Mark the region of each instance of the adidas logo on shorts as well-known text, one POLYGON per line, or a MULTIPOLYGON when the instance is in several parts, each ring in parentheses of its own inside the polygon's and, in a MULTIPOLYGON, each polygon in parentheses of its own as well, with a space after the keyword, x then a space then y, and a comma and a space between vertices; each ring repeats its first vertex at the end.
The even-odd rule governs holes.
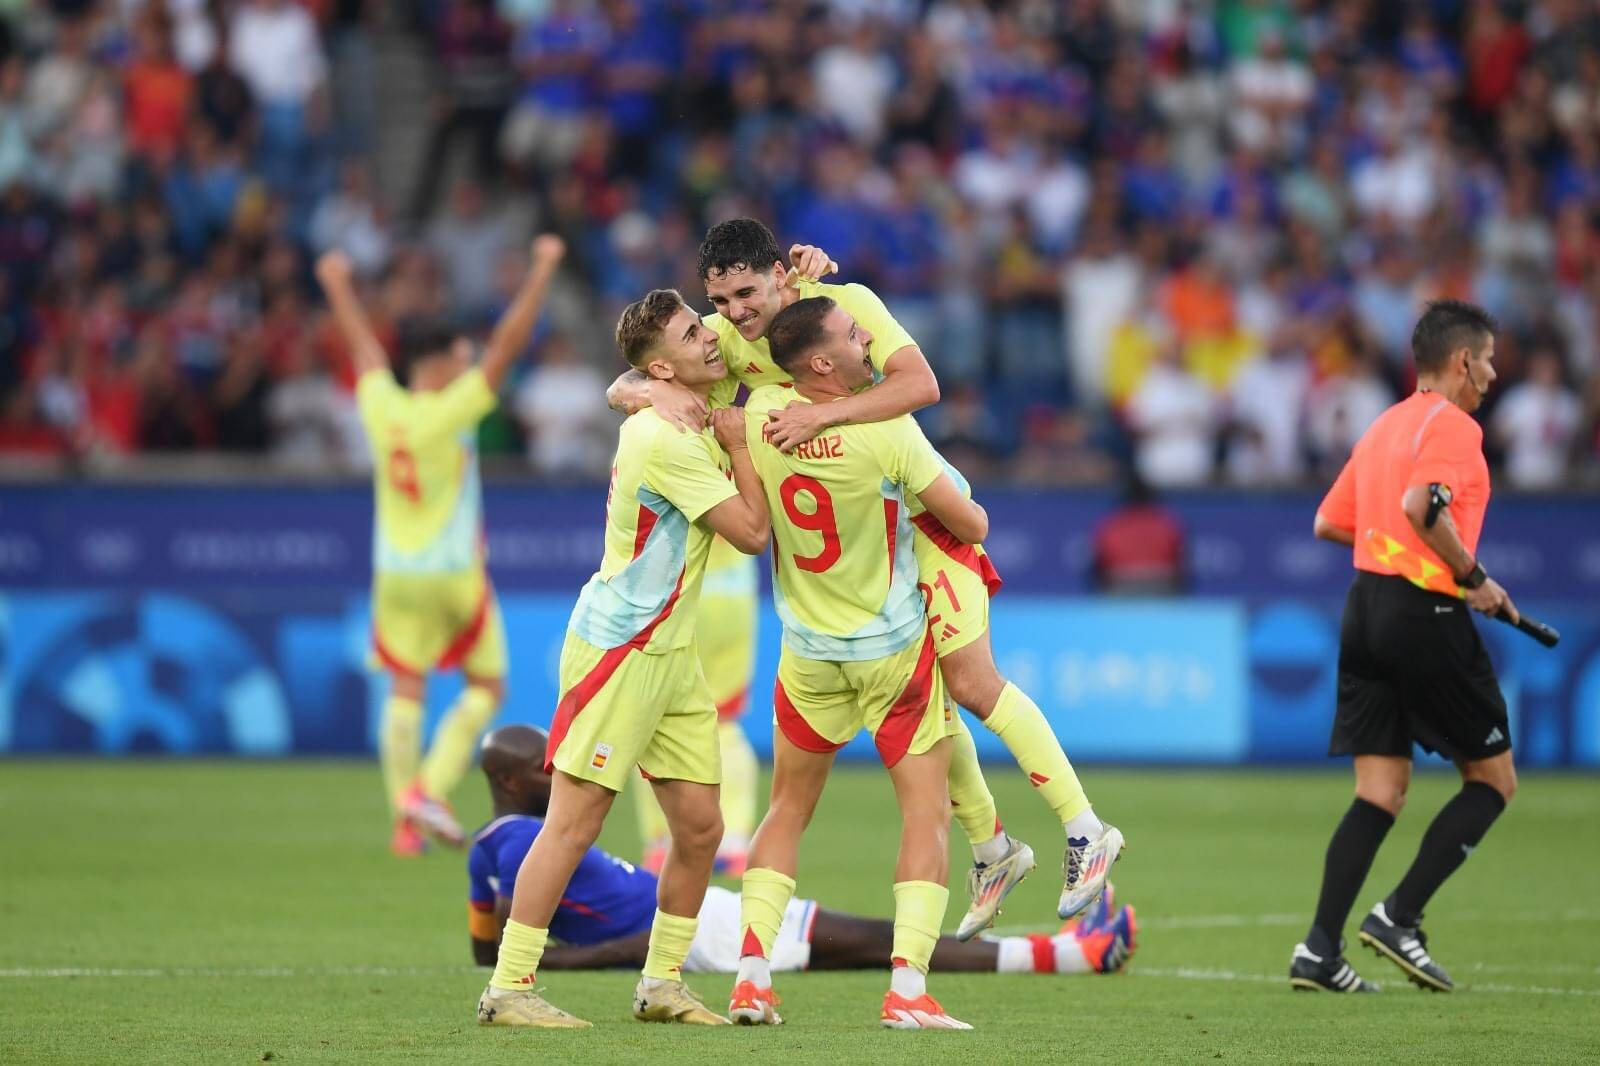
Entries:
POLYGON ((1501 729, 1497 725, 1486 738, 1483 743, 1486 745, 1498 743, 1504 741, 1505 737, 1501 729))

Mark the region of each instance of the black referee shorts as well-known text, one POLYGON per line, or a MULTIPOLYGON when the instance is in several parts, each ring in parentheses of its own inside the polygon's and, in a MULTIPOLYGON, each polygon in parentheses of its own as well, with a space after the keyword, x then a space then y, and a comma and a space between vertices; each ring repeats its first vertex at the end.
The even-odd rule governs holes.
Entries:
POLYGON ((1464 601, 1418 588, 1404 578, 1359 571, 1347 594, 1341 629, 1336 712, 1328 754, 1411 756, 1413 741, 1453 761, 1480 760, 1511 750, 1511 740, 1505 701, 1483 643, 1464 601))

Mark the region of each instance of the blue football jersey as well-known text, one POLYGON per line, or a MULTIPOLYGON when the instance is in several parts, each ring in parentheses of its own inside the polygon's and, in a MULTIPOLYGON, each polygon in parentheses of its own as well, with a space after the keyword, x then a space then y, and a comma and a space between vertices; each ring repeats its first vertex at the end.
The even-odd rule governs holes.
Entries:
MULTIPOLYGON (((589 945, 649 930, 656 906, 657 877, 592 846, 582 859, 563 894, 550 925, 551 938, 572 945, 589 945)), ((506 815, 487 824, 474 834, 468 860, 470 904, 477 910, 493 910, 496 895, 511 899, 519 868, 543 825, 542 818, 525 815, 506 815)))

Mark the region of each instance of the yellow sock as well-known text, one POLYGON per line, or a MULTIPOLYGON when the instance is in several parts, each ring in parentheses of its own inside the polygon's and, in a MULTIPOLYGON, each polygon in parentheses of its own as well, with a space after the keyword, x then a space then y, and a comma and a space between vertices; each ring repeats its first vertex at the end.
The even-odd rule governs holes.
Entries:
POLYGON ((796 883, 793 879, 771 868, 751 868, 743 875, 741 899, 741 926, 742 932, 741 955, 754 955, 758 950, 761 957, 769 959, 786 909, 795 892, 796 883))
POLYGON ((1064 825, 1090 808, 1090 803, 1062 747, 1039 708, 1015 684, 1007 683, 985 724, 1006 746, 1031 782, 1064 825))
POLYGON ((954 816, 965 832, 970 843, 975 846, 989 841, 997 835, 999 823, 995 802, 984 778, 973 739, 963 722, 959 733, 951 737, 951 759, 948 774, 948 788, 954 816))
POLYGON ((468 685, 448 711, 436 731, 420 772, 421 784, 426 795, 437 798, 446 798, 464 776, 472 762, 479 736, 494 718, 499 705, 490 690, 478 685, 468 685))
POLYGON ((737 720, 719 724, 719 745, 721 750, 722 776, 720 802, 725 830, 724 840, 736 842, 742 847, 747 846, 756 824, 758 797, 759 767, 757 755, 737 720))
POLYGON ((642 848, 647 849, 658 843, 667 843, 670 834, 667 821, 650 783, 641 778, 630 783, 635 799, 635 806, 642 848))
POLYGON ((948 903, 949 893, 947 887, 928 881, 907 881, 894 883, 895 908, 892 955, 893 960, 902 961, 920 973, 926 974, 948 903))
POLYGON ((651 927, 647 956, 643 969, 644 977, 668 980, 682 980, 682 969, 698 926, 698 918, 684 917, 667 913, 657 908, 651 927))
POLYGON ((533 927, 508 919, 502 936, 496 967, 489 983, 491 987, 507 990, 530 989, 534 986, 537 969, 548 942, 548 929, 533 927))
POLYGON ((422 706, 418 701, 391 695, 384 704, 379 743, 380 762, 387 796, 392 810, 397 807, 400 795, 416 778, 420 752, 420 733, 422 706))

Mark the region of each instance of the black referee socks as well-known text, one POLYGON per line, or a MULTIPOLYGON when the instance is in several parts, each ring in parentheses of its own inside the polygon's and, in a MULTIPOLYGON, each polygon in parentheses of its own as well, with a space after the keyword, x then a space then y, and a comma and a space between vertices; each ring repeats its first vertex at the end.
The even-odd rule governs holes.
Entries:
POLYGON ((1443 807, 1425 832, 1416 858, 1390 898, 1389 916, 1397 925, 1411 927, 1418 925, 1422 910, 1447 878, 1462 864, 1506 806, 1506 800, 1492 785, 1471 780, 1443 807))
POLYGON ((1310 950, 1325 957, 1338 955, 1342 930, 1377 852, 1395 820, 1389 812, 1363 799, 1356 798, 1333 834, 1327 849, 1321 890, 1313 926, 1305 941, 1310 950))

